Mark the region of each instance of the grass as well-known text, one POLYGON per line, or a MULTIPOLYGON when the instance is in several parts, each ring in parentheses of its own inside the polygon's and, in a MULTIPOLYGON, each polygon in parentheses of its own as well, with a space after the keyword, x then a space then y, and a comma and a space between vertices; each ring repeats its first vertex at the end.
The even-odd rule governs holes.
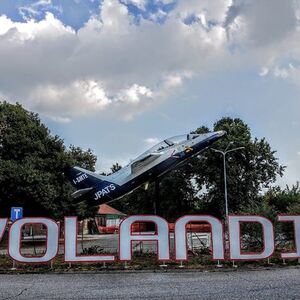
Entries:
MULTIPOLYGON (((49 261, 48 263, 30 264, 16 263, 16 270, 12 270, 13 262, 11 258, 5 255, 0 256, 0 274, 19 273, 60 273, 83 272, 100 272, 130 270, 160 271, 165 270, 183 270, 218 271, 217 262, 211 260, 211 256, 205 254, 203 255, 194 255, 189 257, 188 261, 183 262, 183 268, 179 268, 181 262, 170 261, 166 262, 167 267, 161 267, 162 262, 158 262, 155 254, 146 254, 134 253, 132 260, 125 265, 125 263, 118 261, 111 263, 77 263, 71 264, 64 262, 64 257, 60 254, 53 260, 52 265, 49 261)), ((275 268, 298 265, 298 260, 287 260, 284 265, 279 253, 276 253, 269 261, 267 260, 248 262, 237 262, 238 269, 250 269, 275 268)), ((236 270, 231 261, 225 261, 220 263, 222 264, 222 270, 236 270)))

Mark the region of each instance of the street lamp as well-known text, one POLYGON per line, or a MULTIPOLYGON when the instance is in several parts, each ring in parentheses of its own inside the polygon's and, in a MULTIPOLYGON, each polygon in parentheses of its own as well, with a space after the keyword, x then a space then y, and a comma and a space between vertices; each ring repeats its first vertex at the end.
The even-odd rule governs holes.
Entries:
POLYGON ((227 182, 226 165, 226 154, 227 154, 234 151, 240 150, 246 148, 244 147, 240 147, 228 150, 228 149, 233 143, 234 142, 230 142, 227 146, 225 150, 223 151, 212 148, 210 149, 213 150, 215 152, 219 153, 223 155, 223 160, 224 178, 224 185, 225 203, 225 210, 226 218, 228 215, 228 206, 227 189, 227 182))

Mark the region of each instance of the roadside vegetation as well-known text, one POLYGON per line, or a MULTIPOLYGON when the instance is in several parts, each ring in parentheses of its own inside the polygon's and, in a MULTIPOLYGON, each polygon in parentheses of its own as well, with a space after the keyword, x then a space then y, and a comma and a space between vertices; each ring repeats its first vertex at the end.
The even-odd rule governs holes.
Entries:
MULTIPOLYGON (((74 190, 64 174, 65 167, 74 164, 90 170, 95 171, 96 158, 91 149, 84 150, 77 146, 65 146, 62 138, 52 134, 49 130, 41 121, 38 114, 27 111, 19 104, 15 105, 0 101, 0 216, 7 216, 11 206, 23 206, 27 216, 46 216, 60 220, 66 215, 77 215, 81 218, 92 216, 95 211, 84 204, 74 206, 70 195, 74 190)), ((229 213, 247 213, 264 215, 274 220, 275 216, 281 213, 300 213, 300 187, 298 183, 291 187, 282 188, 274 185, 278 177, 284 175, 285 167, 280 165, 275 151, 264 137, 260 139, 253 136, 249 127, 242 119, 222 118, 214 124, 213 129, 201 126, 192 132, 199 133, 205 133, 211 130, 223 130, 227 131, 227 136, 213 145, 215 149, 223 150, 231 143, 229 147, 244 147, 244 149, 227 154, 226 161, 229 213)), ((171 222, 184 214, 197 213, 206 213, 223 219, 225 213, 224 200, 224 188, 223 161, 221 155, 211 150, 206 150, 203 154, 190 160, 185 164, 163 177, 160 182, 160 205, 158 213, 171 222)), ((148 189, 140 188, 120 200, 114 202, 114 207, 128 214, 143 213, 152 213, 155 197, 154 183, 151 183, 148 189)), ((121 167, 117 162, 112 167, 112 172, 118 171, 121 167)))
MULTIPOLYGON (((19 104, 15 105, 0 101, 0 217, 8 217, 12 206, 24 206, 24 216, 43 216, 62 221, 64 216, 76 215, 81 219, 95 216, 95 208, 89 208, 83 203, 75 206, 70 195, 74 190, 64 174, 66 166, 77 165, 94 172, 97 159, 91 149, 84 150, 74 145, 66 146, 62 138, 52 134, 42 122, 37 114, 26 110, 19 104)), ((216 122, 212 128, 201 126, 192 132, 197 133, 205 133, 211 131, 226 130, 227 136, 215 143, 213 147, 219 150, 242 147, 243 149, 229 153, 226 160, 229 213, 264 215, 275 223, 276 233, 276 250, 293 248, 293 229, 291 225, 276 221, 277 214, 300 214, 300 186, 297 182, 292 186, 280 187, 275 185, 277 178, 284 175, 285 167, 279 163, 276 152, 265 138, 257 138, 253 136, 249 127, 244 121, 225 117, 216 122)), ((202 155, 191 159, 186 163, 163 177, 160 181, 160 205, 157 212, 171 223, 184 214, 208 214, 223 219, 225 214, 224 192, 223 157, 218 153, 208 148, 202 155)), ((152 214, 156 196, 154 183, 150 183, 148 189, 141 188, 113 203, 114 207, 127 214, 152 214)), ((257 224, 243 224, 242 231, 247 232, 243 237, 243 243, 248 249, 260 251, 262 244, 262 233, 257 224)), ((159 263, 155 261, 155 255, 136 254, 128 269, 159 268, 159 263)), ((210 251, 191 253, 186 267, 199 267, 199 265, 216 265, 210 261, 211 255, 210 251)), ((54 261, 54 269, 66 271, 69 267, 60 256, 54 261)), ((12 263, 10 258, 3 256, 0 260, 0 266, 6 269, 12 263)), ((270 260, 257 263, 260 265, 281 262, 278 253, 270 260)), ((111 172, 117 172, 122 166, 117 162, 111 167, 111 172)), ((100 253, 101 249, 85 249, 87 254, 100 253)), ((116 262, 111 268, 123 269, 124 265, 116 262)), ((168 263, 169 267, 177 268, 179 263, 168 263)), ((93 270, 98 265, 90 264, 86 269, 93 270)), ((48 265, 38 267, 48 269, 48 265)), ((229 261, 225 266, 231 266, 229 261)), ((86 268, 78 265, 79 269, 86 268)), ((252 263, 244 263, 251 266, 252 263)))
POLYGON ((212 261, 210 255, 197 255, 189 256, 188 261, 181 263, 173 261, 167 262, 163 265, 158 261, 155 254, 151 254, 135 255, 130 263, 126 264, 122 262, 117 261, 113 263, 92 263, 70 264, 65 262, 62 255, 57 256, 52 262, 36 264, 26 264, 16 263, 13 265, 12 259, 7 256, 0 256, 0 274, 5 274, 10 273, 14 274, 19 273, 46 273, 50 272, 59 273, 88 272, 97 272, 118 271, 122 270, 127 271, 160 271, 164 272, 178 270, 195 270, 207 272, 207 271, 214 272, 219 270, 222 271, 229 271, 259 269, 270 269, 297 266, 298 262, 295 260, 291 260, 284 262, 280 258, 280 254, 276 253, 271 259, 260 261, 247 261, 234 264, 230 261, 223 261, 219 266, 217 261, 212 261))
POLYGON ((52 135, 49 130, 41 121, 38 115, 32 112, 28 112, 19 104, 13 105, 3 101, 0 105, 0 217, 10 216, 10 207, 15 206, 19 206, 24 207, 25 216, 45 216, 60 220, 66 215, 77 215, 82 218, 93 214, 92 210, 87 208, 83 203, 81 206, 74 206, 70 195, 73 190, 72 186, 64 175, 64 169, 67 165, 74 164, 93 170, 96 162, 96 158, 90 149, 86 150, 74 146, 66 147, 62 139, 56 135, 52 135))

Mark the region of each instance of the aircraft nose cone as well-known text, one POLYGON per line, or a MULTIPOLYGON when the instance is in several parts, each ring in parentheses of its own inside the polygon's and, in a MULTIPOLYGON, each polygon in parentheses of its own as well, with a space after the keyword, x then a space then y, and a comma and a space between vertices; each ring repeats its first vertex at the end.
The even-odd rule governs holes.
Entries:
POLYGON ((216 133, 219 137, 223 136, 227 134, 227 132, 223 130, 219 131, 216 132, 216 133))

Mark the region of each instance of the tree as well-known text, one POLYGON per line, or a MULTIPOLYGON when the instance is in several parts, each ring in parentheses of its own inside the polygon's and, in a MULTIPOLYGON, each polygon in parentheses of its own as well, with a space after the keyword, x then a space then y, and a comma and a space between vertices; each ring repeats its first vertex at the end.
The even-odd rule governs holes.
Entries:
MULTIPOLYGON (((252 138, 250 128, 241 119, 223 118, 214 124, 213 131, 226 130, 227 135, 212 146, 217 149, 224 150, 231 141, 231 147, 246 147, 242 151, 234 152, 227 156, 226 162, 229 211, 234 212, 240 211, 241 209, 255 205, 261 201, 260 193, 264 188, 268 188, 276 179, 279 174, 281 177, 285 168, 278 163, 278 159, 275 156, 276 151, 272 150, 268 142, 264 139, 252 138)), ((224 216, 224 192, 223 159, 220 154, 208 149, 199 156, 188 160, 186 163, 163 177, 161 181, 160 196, 161 215, 171 221, 184 214, 189 213, 203 213, 215 215, 219 217, 224 216)), ((127 213, 153 213, 153 203, 155 198, 154 185, 150 185, 149 189, 146 191, 140 188, 116 203, 120 209, 127 213)), ((209 132, 209 128, 202 126, 193 132, 201 134, 209 132)))
MULTIPOLYGON (((243 150, 231 152, 226 158, 228 196, 229 212, 236 212, 244 207, 253 205, 260 199, 259 194, 264 188, 268 188, 270 184, 275 182, 277 175, 282 176, 285 168, 279 164, 278 160, 275 156, 276 151, 273 151, 265 138, 260 139, 256 138, 252 139, 250 128, 241 119, 223 118, 214 124, 213 131, 224 130, 228 133, 225 138, 221 139, 213 145, 213 148, 224 150, 231 142, 230 147, 244 147, 243 150)), ((223 156, 209 149, 197 162, 195 166, 195 171, 196 181, 199 187, 205 187, 205 191, 199 197, 203 212, 208 212, 220 216, 224 216, 224 187, 223 164, 223 156)), ((203 127, 199 130, 203 131, 203 127)))
MULTIPOLYGON (((275 229, 275 241, 280 245, 290 245, 290 241, 294 239, 294 231, 292 222, 279 222, 277 218, 279 214, 285 214, 298 215, 300 212, 300 187, 299 183, 297 183, 291 187, 287 186, 284 190, 278 186, 272 187, 263 195, 259 195, 259 201, 253 205, 244 207, 238 212, 242 214, 258 215, 266 217, 273 222, 275 229)), ((252 247, 256 244, 262 244, 262 229, 260 225, 250 223, 246 223, 242 225, 247 233, 245 242, 252 247)))
POLYGON ((281 189, 279 186, 273 187, 268 190, 263 197, 265 201, 268 205, 270 207, 275 211, 277 215, 280 214, 299 214, 300 212, 300 185, 298 181, 296 184, 291 187, 287 186, 286 187, 285 189, 281 189))
POLYGON ((65 148, 63 140, 58 137, 51 134, 46 126, 42 124, 37 114, 27 111, 19 104, 13 105, 6 102, 0 102, 0 128, 1 132, 0 141, 0 194, 1 216, 8 216, 11 206, 23 206, 25 215, 36 216, 48 216, 56 218, 61 218, 65 215, 75 214, 81 216, 89 214, 90 210, 84 205, 80 206, 75 206, 70 196, 73 190, 73 188, 63 174, 65 167, 76 163, 77 165, 94 169, 96 158, 90 150, 84 151, 73 146, 69 149, 65 148))
POLYGON ((93 153, 91 149, 84 150, 79 147, 75 147, 74 145, 71 145, 67 151, 67 155, 69 156, 70 161, 74 161, 72 162, 85 169, 87 169, 94 172, 97 159, 95 155, 93 153))

